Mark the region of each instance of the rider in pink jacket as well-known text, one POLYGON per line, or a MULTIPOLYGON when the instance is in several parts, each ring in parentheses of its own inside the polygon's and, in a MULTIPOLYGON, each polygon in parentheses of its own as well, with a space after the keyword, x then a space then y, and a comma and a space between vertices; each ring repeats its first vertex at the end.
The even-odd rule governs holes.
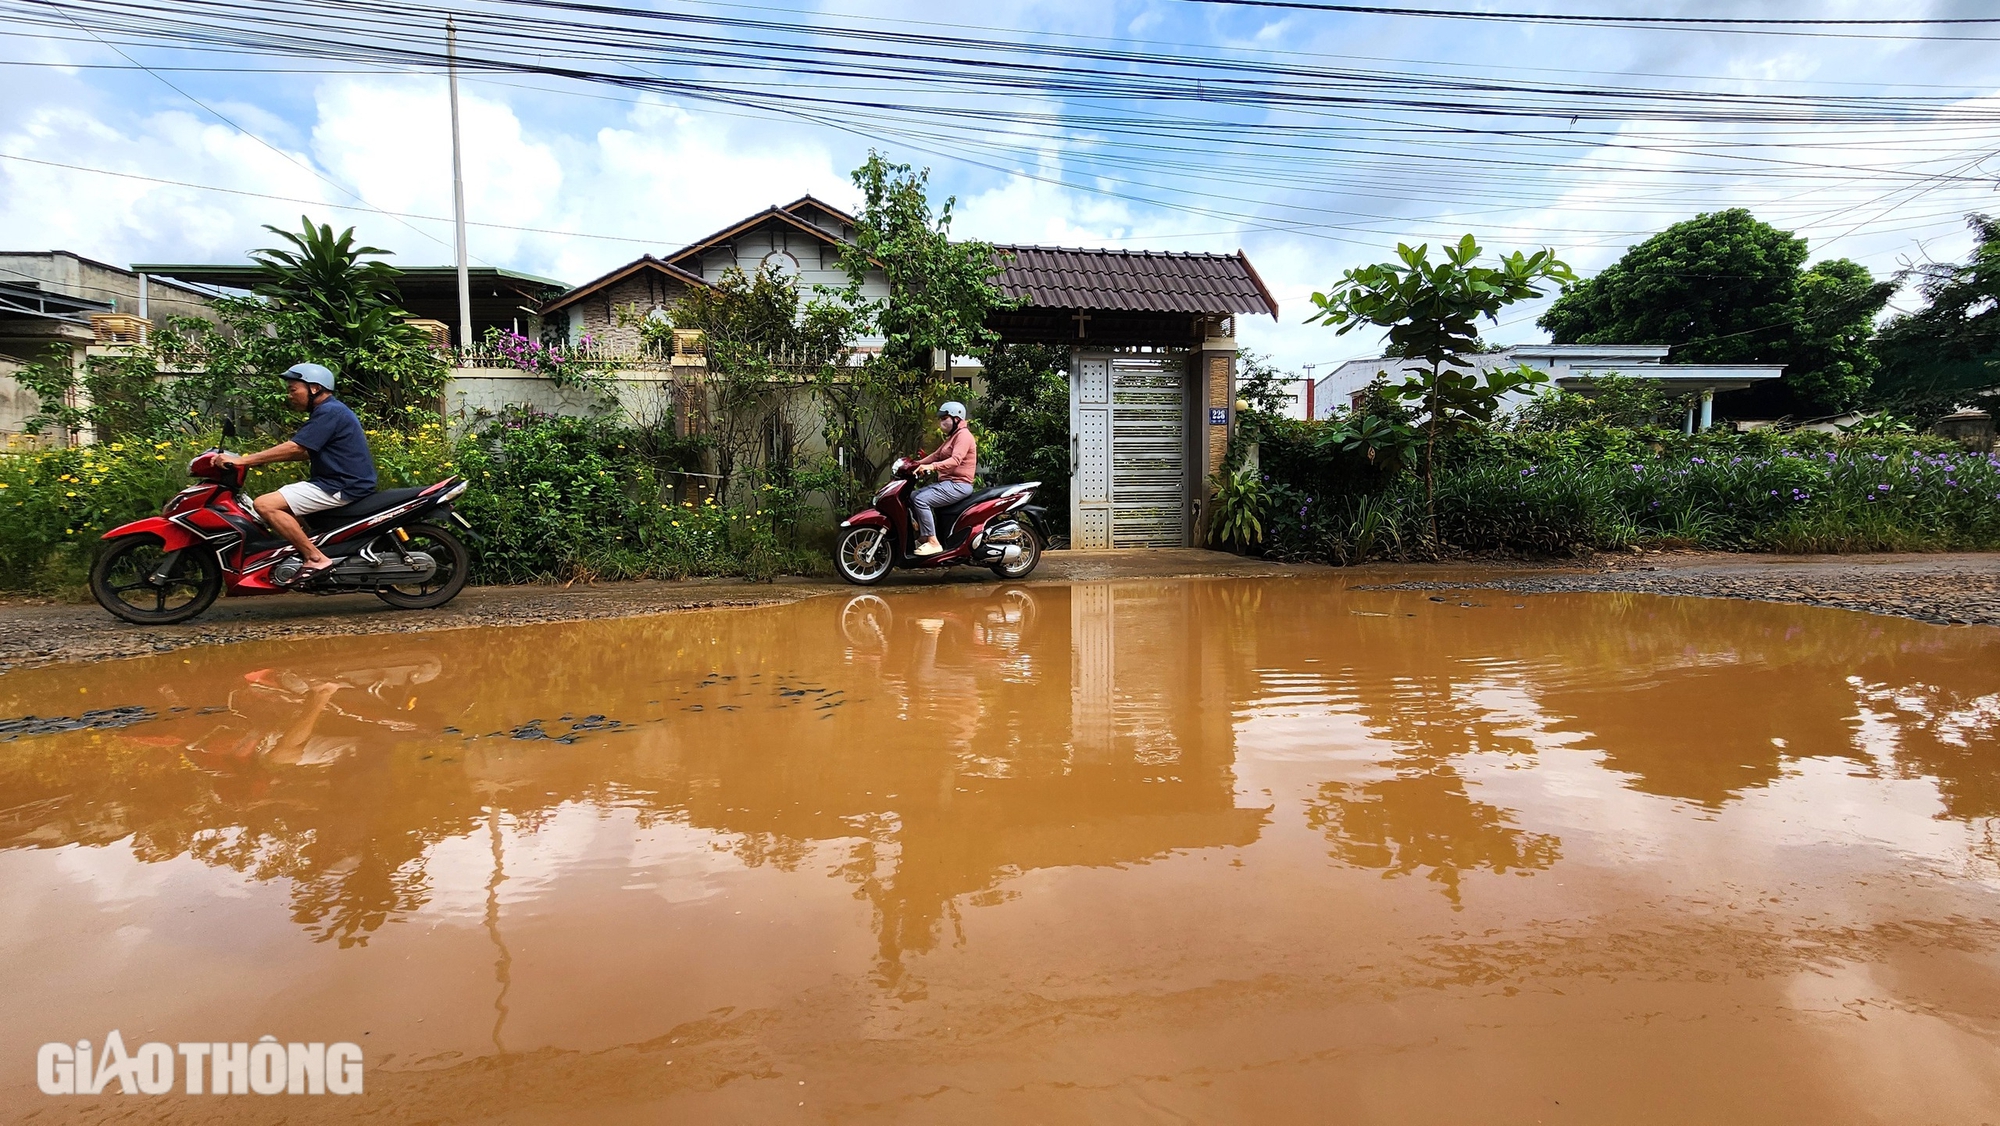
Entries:
POLYGON ((918 474, 935 474, 937 481, 917 489, 911 500, 911 507, 920 541, 912 554, 919 556, 937 555, 943 550, 936 533, 934 507, 950 505, 972 494, 977 462, 976 440, 967 423, 965 406, 952 400, 939 406, 937 419, 944 438, 937 448, 919 457, 916 464, 918 474))

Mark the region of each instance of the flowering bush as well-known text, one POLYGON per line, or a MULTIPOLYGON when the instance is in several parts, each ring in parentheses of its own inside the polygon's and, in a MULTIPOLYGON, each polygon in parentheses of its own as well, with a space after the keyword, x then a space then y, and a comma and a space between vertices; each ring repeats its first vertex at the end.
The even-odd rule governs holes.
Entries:
MULTIPOLYGON (((101 535, 115 526, 159 512, 166 499, 188 485, 187 465, 196 455, 219 444, 215 434, 105 443, 101 445, 0 455, 0 588, 80 591, 101 535)), ((302 465, 278 465, 251 471, 250 489, 261 492, 299 478, 302 465)))
MULTIPOLYGON (((608 390, 600 375, 591 364, 578 358, 565 348, 533 340, 516 332, 493 327, 488 330, 485 343, 493 353, 512 362, 518 370, 544 377, 559 387, 587 389, 604 393, 608 390)), ((592 342, 587 333, 582 340, 583 349, 588 349, 592 342)))
MULTIPOLYGON (((751 491, 752 503, 739 507, 675 499, 672 479, 647 434, 609 421, 518 414, 455 441, 435 418, 406 430, 367 430, 381 489, 421 485, 459 474, 472 484, 457 506, 478 532, 469 542, 477 582, 743 574, 758 578, 825 567, 824 558, 800 547, 797 529, 809 519, 801 497, 825 484, 802 472, 794 480, 766 482, 751 491)), ((166 499, 190 483, 185 468, 194 456, 221 443, 214 433, 0 455, 0 588, 80 595, 103 532, 160 511, 166 499)), ((253 468, 246 491, 257 495, 304 476, 303 462, 253 468)))

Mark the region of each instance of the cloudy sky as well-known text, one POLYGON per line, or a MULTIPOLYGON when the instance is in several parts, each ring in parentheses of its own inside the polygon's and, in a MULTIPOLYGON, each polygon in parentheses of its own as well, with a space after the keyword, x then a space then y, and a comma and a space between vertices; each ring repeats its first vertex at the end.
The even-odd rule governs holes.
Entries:
MULTIPOLYGON (((1916 259, 1964 253, 1963 214, 1993 207, 2000 132, 2000 25, 1705 25, 1700 29, 1371 15, 1186 0, 1097 2, 840 0, 821 6, 679 3, 656 10, 711 19, 707 25, 657 24, 580 4, 566 11, 453 0, 469 16, 491 11, 550 30, 533 45, 475 28, 465 50, 488 64, 462 80, 471 258, 577 283, 645 252, 664 253, 760 208, 807 193, 852 206, 847 174, 872 148, 932 170, 936 191, 959 199, 958 233, 1001 242, 1247 252, 1284 306, 1281 320, 1244 324, 1240 336, 1293 370, 1375 352, 1378 339, 1303 325, 1311 291, 1407 242, 1475 234, 1492 249, 1554 247, 1582 273, 1600 268, 1647 234, 1701 211, 1739 205, 1809 238, 1814 257, 1852 257, 1883 276, 1916 259), (782 63, 744 59, 743 42, 760 38, 784 49, 782 63), (731 39, 643 39, 659 31, 731 39)), ((0 2, 0 249, 67 249, 109 261, 234 261, 302 213, 358 229, 406 264, 449 263, 451 191, 445 79, 421 58, 373 56, 367 36, 285 3, 350 51, 242 40, 200 42, 149 21, 117 26, 117 6, 0 2)), ((1994 11, 1976 0, 1750 3, 1601 0, 1439 0, 1427 7, 1493 12, 1848 19, 1985 17, 1994 11)), ((399 13, 399 41, 436 50, 442 8, 399 13)), ((1543 339, 1524 306, 1489 334, 1503 344, 1543 339)), ((226 29, 229 19, 191 9, 189 19, 226 29)))

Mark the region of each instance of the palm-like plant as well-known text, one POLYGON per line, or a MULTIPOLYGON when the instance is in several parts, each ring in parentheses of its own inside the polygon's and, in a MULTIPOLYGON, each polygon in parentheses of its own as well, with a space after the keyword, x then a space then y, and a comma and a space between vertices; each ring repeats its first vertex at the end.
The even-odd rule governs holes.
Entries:
POLYGON ((1210 540, 1241 552, 1262 541, 1265 494, 1261 477, 1254 465, 1246 461, 1233 472, 1218 470, 1212 479, 1215 500, 1210 540))
POLYGON ((357 244, 352 227, 336 235, 329 224, 315 225, 303 215, 299 232, 265 226, 288 245, 251 252, 264 279, 254 291, 271 302, 281 316, 294 322, 303 348, 299 357, 330 365, 346 383, 343 396, 390 419, 409 409, 432 410, 449 366, 429 345, 427 336, 407 323, 410 315, 402 308, 397 283, 400 272, 380 258, 391 253, 381 248, 357 244))
POLYGON ((289 309, 312 314, 323 334, 349 349, 360 349, 408 315, 401 310, 396 269, 380 258, 392 252, 372 246, 357 245, 353 227, 335 235, 329 223, 316 225, 302 215, 300 232, 292 232, 268 225, 264 228, 288 243, 290 247, 264 248, 251 252, 265 279, 254 291, 289 309))

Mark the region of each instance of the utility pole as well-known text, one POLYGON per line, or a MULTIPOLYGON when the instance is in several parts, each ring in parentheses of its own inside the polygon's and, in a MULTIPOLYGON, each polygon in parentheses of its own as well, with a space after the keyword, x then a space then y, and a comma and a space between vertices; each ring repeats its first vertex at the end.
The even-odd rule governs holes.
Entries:
POLYGON ((452 162, 456 237, 455 241, 459 307, 459 347, 463 350, 473 346, 470 295, 468 273, 468 255, 461 145, 461 134, 455 48, 455 19, 447 15, 447 54, 452 150, 452 162))

